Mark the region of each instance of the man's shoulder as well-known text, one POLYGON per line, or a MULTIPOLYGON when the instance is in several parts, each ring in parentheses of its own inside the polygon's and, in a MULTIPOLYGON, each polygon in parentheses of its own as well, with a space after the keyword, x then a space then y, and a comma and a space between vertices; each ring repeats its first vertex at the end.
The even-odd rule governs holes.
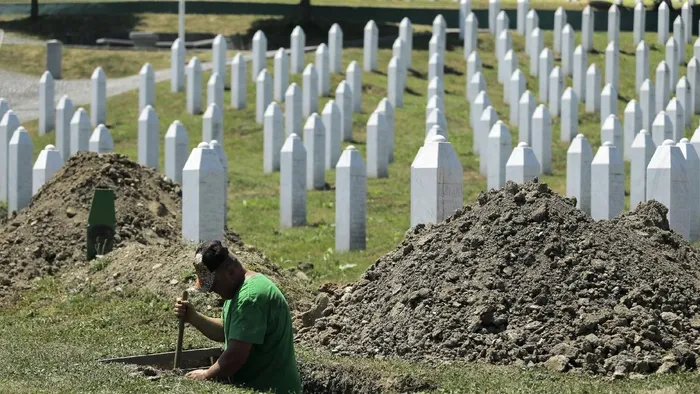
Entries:
POLYGON ((274 282, 264 275, 260 273, 256 273, 245 280, 244 284, 241 288, 241 295, 245 294, 248 297, 258 297, 263 296, 267 298, 282 294, 274 282))

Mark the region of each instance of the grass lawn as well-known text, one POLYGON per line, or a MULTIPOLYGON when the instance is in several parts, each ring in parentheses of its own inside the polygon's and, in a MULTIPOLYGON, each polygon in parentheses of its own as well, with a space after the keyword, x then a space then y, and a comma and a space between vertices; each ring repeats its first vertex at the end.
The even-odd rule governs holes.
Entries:
MULTIPOLYGON (((298 262, 312 262, 315 282, 354 280, 380 256, 391 250, 403 237, 410 220, 410 164, 423 141, 427 84, 427 37, 420 36, 414 43, 413 64, 418 76, 410 78, 403 108, 396 110, 395 161, 389 168, 389 178, 368 180, 367 226, 368 241, 366 252, 334 254, 334 191, 311 191, 308 195, 308 226, 279 231, 279 174, 262 174, 262 127, 254 122, 255 88, 248 82, 248 108, 238 112, 227 107, 231 97, 226 91, 225 132, 224 144, 229 160, 229 226, 241 234, 244 241, 261 249, 274 261, 285 267, 296 266, 298 262)), ((31 291, 20 304, 0 311, 0 359, 13 360, 0 366, 0 386, 21 392, 51 391, 76 392, 188 392, 199 386, 173 378, 165 378, 153 384, 130 376, 115 366, 98 366, 91 362, 99 357, 173 350, 176 324, 168 314, 169 300, 156 299, 140 293, 126 296, 91 294, 69 294, 57 280, 43 280, 38 290, 31 291)), ((645 381, 612 382, 576 375, 553 375, 537 370, 522 372, 515 367, 503 368, 476 364, 430 369, 430 376, 440 382, 441 392, 508 393, 536 392, 587 393, 595 392, 682 393, 700 391, 700 382, 691 374, 649 378, 645 381)), ((464 168, 464 201, 469 204, 485 186, 485 179, 479 175, 477 158, 472 152, 472 131, 468 124, 469 109, 465 99, 465 63, 459 43, 451 37, 452 50, 446 54, 446 108, 450 139, 464 168)), ((109 99, 106 119, 118 151, 136 159, 137 112, 138 92, 134 91, 109 99)), ((157 85, 156 107, 162 137, 172 121, 179 119, 190 133, 190 144, 193 148, 200 140, 201 117, 185 114, 185 94, 172 94, 166 81, 157 85)), ((386 69, 391 53, 384 48, 379 55, 380 72, 363 75, 363 113, 354 116, 354 145, 365 154, 365 125, 369 115, 386 93, 386 69)), ((496 82, 496 63, 492 38, 483 34, 478 42, 489 94, 501 119, 508 120, 508 107, 502 104, 502 86, 496 82)), ((628 100, 634 97, 634 72, 634 52, 631 33, 621 33, 619 116, 628 100)), ((566 144, 559 141, 559 122, 555 119, 553 134, 553 175, 544 177, 544 181, 562 195, 565 191, 566 144)), ((586 135, 596 151, 600 143, 600 125, 598 117, 585 114, 581 104, 579 130, 586 135)), ((422 366, 402 363, 341 360, 346 363, 380 371, 399 369, 409 374, 416 373, 422 366)), ((530 76, 522 38, 514 34, 514 43, 529 89, 536 95, 538 81, 530 76)), ((36 121, 24 125, 32 135, 36 153, 56 138, 52 133, 38 138, 36 121)), ((656 48, 654 34, 648 34, 647 42, 653 43, 650 61, 652 71, 665 54, 656 48)), ((351 48, 344 52, 344 67, 352 60, 362 61, 361 49, 351 48)), ((207 345, 200 335, 187 334, 186 344, 207 345)), ((603 54, 589 54, 588 60, 604 70, 603 54)), ((606 43, 605 33, 595 35, 595 48, 602 52, 606 43)), ((332 92, 342 79, 342 75, 332 75, 332 92)), ((323 357, 302 351, 302 356, 324 361, 323 357)), ((326 181, 334 185, 334 171, 327 171, 326 181)), ((545 46, 552 47, 552 35, 546 34, 545 46)), ((517 142, 517 127, 509 129, 517 142)), ((300 82, 300 75, 294 75, 289 82, 300 82)), ((320 99, 320 111, 329 98, 320 99)), ((215 390, 210 383, 200 389, 215 390)))

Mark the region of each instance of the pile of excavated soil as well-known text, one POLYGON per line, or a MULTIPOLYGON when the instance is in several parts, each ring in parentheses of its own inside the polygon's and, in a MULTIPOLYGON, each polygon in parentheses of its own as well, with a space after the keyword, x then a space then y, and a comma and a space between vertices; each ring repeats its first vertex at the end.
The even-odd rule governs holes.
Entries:
MULTIPOLYGON (((19 289, 27 288, 33 278, 56 273, 63 267, 70 267, 69 279, 80 288, 88 284, 99 289, 115 289, 130 285, 148 289, 164 295, 176 294, 193 282, 192 259, 194 246, 182 244, 181 227, 181 187, 152 169, 144 167, 119 154, 80 153, 73 156, 35 196, 29 206, 17 214, 11 215, 0 228, 0 300, 15 293, 19 289), (115 191, 116 232, 113 252, 98 261, 86 262, 86 228, 93 192, 96 187, 106 187, 115 191)), ((291 293, 301 293, 292 274, 281 270, 252 248, 244 246, 237 234, 229 231, 226 235, 226 242, 229 247, 246 254, 241 258, 270 275, 273 280, 289 285, 291 293)))
POLYGON ((614 220, 596 222, 575 208, 575 200, 558 196, 544 184, 530 183, 523 185, 508 183, 503 189, 480 194, 476 202, 461 209, 440 224, 412 228, 396 249, 375 262, 358 282, 343 288, 324 287, 313 308, 302 316, 301 342, 321 345, 340 355, 395 356, 416 360, 451 361, 475 361, 526 366, 543 365, 556 371, 576 370, 604 374, 659 373, 696 368, 700 342, 700 273, 700 254, 679 236, 669 230, 665 207, 656 202, 648 202, 614 220))

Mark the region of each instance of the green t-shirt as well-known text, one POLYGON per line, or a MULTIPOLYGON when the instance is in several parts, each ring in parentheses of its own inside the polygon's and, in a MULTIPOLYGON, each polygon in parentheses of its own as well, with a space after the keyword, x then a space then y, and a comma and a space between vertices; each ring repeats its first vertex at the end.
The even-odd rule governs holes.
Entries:
POLYGON ((296 394, 301 392, 301 383, 294 354, 292 325, 289 307, 283 295, 273 282, 261 274, 256 274, 246 279, 235 297, 224 302, 222 317, 225 334, 225 347, 231 339, 253 344, 248 360, 230 380, 234 383, 256 390, 273 392, 277 394, 296 394))

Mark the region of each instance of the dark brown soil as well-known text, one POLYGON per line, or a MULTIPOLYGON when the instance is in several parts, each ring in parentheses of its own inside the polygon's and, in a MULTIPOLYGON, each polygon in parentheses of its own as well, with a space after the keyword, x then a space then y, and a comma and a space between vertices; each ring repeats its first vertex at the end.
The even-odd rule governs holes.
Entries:
POLYGON ((669 231, 665 207, 656 202, 648 202, 614 220, 597 222, 575 208, 575 200, 559 197, 544 184, 529 183, 524 186, 508 183, 503 189, 480 194, 477 201, 461 209, 441 224, 411 228, 401 244, 370 267, 359 281, 344 288, 324 287, 313 309, 303 315, 299 339, 309 345, 322 345, 338 355, 395 356, 416 360, 462 360, 526 366, 543 365, 556 371, 577 370, 600 374, 659 373, 696 368, 700 342, 700 274, 700 254, 675 233, 669 231))

